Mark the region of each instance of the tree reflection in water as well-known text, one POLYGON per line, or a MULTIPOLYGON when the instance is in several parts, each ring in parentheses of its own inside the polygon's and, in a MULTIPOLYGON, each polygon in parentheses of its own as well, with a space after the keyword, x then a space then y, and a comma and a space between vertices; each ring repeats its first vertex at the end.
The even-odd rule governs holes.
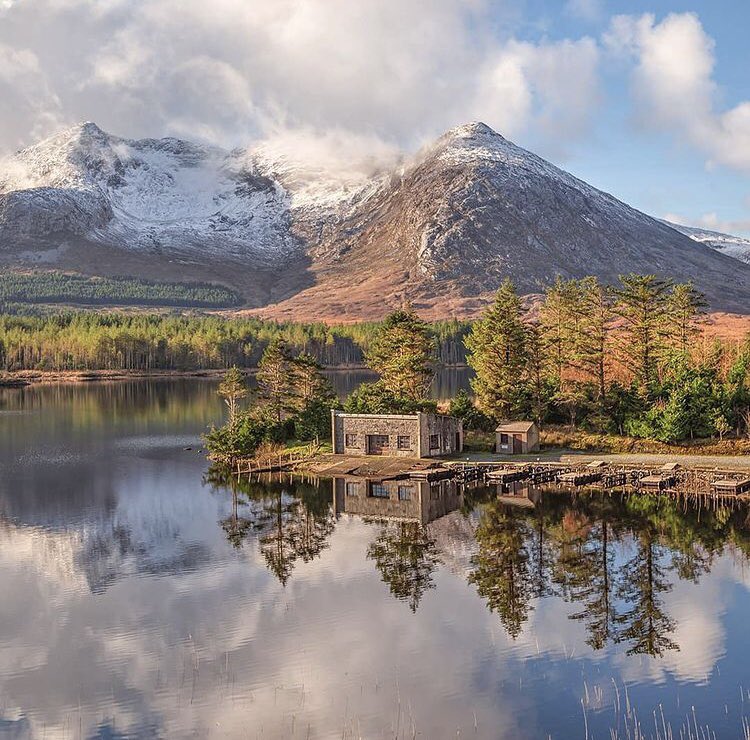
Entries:
POLYGON ((570 618, 585 623, 588 645, 598 650, 613 642, 626 644, 628 654, 662 655, 667 651, 680 649, 673 636, 677 623, 666 611, 664 597, 677 579, 697 582, 724 548, 732 547, 746 554, 750 551, 746 507, 699 509, 669 497, 619 493, 549 491, 542 495, 534 508, 513 507, 495 499, 481 505, 476 537, 478 551, 473 561, 474 569, 469 578, 492 611, 496 611, 511 638, 517 638, 533 607, 532 600, 551 595, 582 606, 570 618))
POLYGON ((388 585, 393 596, 407 602, 412 612, 416 611, 425 592, 434 587, 432 576, 439 562, 437 551, 434 540, 430 538, 425 527, 417 521, 382 522, 380 532, 368 548, 367 557, 374 561, 384 583, 388 585))
POLYGON ((534 591, 534 583, 527 546, 530 539, 530 529, 522 511, 494 501, 485 508, 476 533, 478 553, 472 560, 474 570, 469 576, 469 582, 476 585, 479 595, 485 599, 490 610, 498 613, 502 623, 509 635, 515 639, 519 635, 531 609, 531 602, 534 591))
MULTIPOLYGON (((468 579, 513 640, 519 636, 533 609, 544 599, 560 599, 580 606, 568 617, 585 625, 588 644, 597 651, 611 644, 623 644, 628 654, 657 656, 680 648, 673 638, 678 622, 669 614, 665 598, 678 579, 696 583, 710 570, 715 558, 728 548, 746 558, 750 551, 750 514, 746 505, 700 507, 665 496, 648 496, 618 492, 545 490, 517 498, 524 506, 513 505, 507 496, 499 497, 496 487, 465 491, 452 516, 462 517, 473 526, 454 530, 467 540, 460 545, 473 552, 468 579)), ((230 514, 219 523, 233 547, 240 548, 252 533, 270 571, 286 585, 297 562, 314 560, 326 548, 335 526, 332 483, 323 479, 309 484, 296 479, 236 482, 211 473, 207 480, 215 489, 230 490, 232 498, 230 514)), ((415 614, 426 592, 435 587, 434 574, 442 558, 430 523, 367 516, 365 520, 379 527, 366 551, 393 596, 406 602, 415 614)))
POLYGON ((334 528, 334 519, 331 506, 330 483, 326 491, 325 482, 310 484, 297 479, 261 481, 240 479, 211 468, 205 482, 215 491, 230 488, 232 498, 231 514, 220 522, 229 542, 239 550, 250 533, 255 533, 262 554, 269 569, 285 586, 297 561, 308 562, 318 556, 328 544, 328 539, 334 528), (249 516, 239 517, 239 506, 245 507, 249 516))

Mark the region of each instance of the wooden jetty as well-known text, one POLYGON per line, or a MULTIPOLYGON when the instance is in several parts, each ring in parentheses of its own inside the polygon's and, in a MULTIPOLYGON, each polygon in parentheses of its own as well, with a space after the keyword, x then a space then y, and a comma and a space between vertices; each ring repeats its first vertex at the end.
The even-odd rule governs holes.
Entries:
POLYGON ((550 483, 557 482, 559 476, 570 471, 569 467, 554 465, 547 465, 545 466, 539 465, 533 467, 530 472, 529 477, 530 481, 535 484, 550 483))
POLYGON ((675 486, 677 479, 675 475, 665 474, 651 474, 638 479, 637 483, 639 487, 655 490, 659 491, 672 488, 675 486))
POLYGON ((711 481, 710 488, 712 493, 723 495, 731 494, 736 495, 750 491, 750 478, 724 478, 711 481))
POLYGON ((525 467, 516 467, 512 468, 502 468, 489 470, 486 475, 487 479, 491 482, 505 485, 508 484, 525 480, 530 477, 531 471, 525 467))
POLYGON ((379 481, 409 479, 429 482, 450 479, 460 484, 475 486, 490 484, 501 486, 503 495, 517 484, 534 487, 557 484, 564 487, 575 488, 588 486, 608 490, 626 487, 634 491, 709 497, 713 500, 750 496, 750 471, 726 469, 686 469, 674 462, 658 467, 610 463, 600 460, 581 464, 546 461, 509 463, 492 460, 433 460, 380 456, 372 457, 320 454, 319 448, 312 445, 308 448, 292 450, 271 450, 254 458, 234 461, 234 472, 239 477, 274 471, 305 471, 322 477, 355 476, 379 481))
POLYGON ((602 487, 607 488, 613 488, 625 486, 629 483, 630 476, 627 471, 621 470, 619 471, 609 471, 605 472, 601 480, 602 487))
POLYGON ((603 471, 599 469, 584 469, 582 470, 572 471, 559 474, 556 481, 563 485, 578 487, 600 482, 604 475, 603 471))

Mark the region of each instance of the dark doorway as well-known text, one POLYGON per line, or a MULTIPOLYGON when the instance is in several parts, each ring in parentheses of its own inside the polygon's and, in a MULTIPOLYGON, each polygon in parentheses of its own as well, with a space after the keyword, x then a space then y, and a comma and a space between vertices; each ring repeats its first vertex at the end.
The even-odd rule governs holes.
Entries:
POLYGON ((367 453, 371 455, 383 455, 389 448, 389 439, 388 435, 367 435, 367 453))

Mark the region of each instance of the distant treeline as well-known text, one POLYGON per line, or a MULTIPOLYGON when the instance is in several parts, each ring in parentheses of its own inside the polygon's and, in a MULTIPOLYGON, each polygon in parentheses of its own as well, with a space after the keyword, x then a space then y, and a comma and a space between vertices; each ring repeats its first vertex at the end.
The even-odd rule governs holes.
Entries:
MULTIPOLYGON (((306 351, 327 367, 363 366, 365 351, 380 326, 375 322, 344 326, 328 326, 324 324, 279 323, 255 318, 226 318, 211 316, 137 315, 70 312, 60 315, 22 315, 0 314, 0 370, 180 370, 214 369, 236 366, 249 368, 256 367, 264 350, 273 339, 282 338, 293 352, 306 351)), ((442 364, 461 364, 465 362, 464 338, 470 327, 469 322, 445 321, 431 325, 437 340, 437 359, 442 364)))
POLYGON ((33 271, 29 272, 7 272, 0 275, 0 303, 62 303, 87 305, 158 306, 181 307, 225 308, 241 305, 242 299, 237 293, 223 286, 206 283, 184 283, 158 282, 133 278, 115 278, 95 277, 52 271, 33 271))

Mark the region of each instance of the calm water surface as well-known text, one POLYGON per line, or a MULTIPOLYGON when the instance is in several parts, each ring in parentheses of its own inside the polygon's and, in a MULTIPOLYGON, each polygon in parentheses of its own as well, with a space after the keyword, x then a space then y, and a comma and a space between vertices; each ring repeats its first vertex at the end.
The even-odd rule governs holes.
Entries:
POLYGON ((357 490, 341 481, 272 480, 228 487, 210 475, 200 449, 200 433, 223 413, 211 382, 185 381, 0 390, 0 737, 497 738, 744 737, 750 712, 750 643, 746 637, 750 604, 750 512, 745 509, 699 509, 663 498, 529 490, 459 489, 452 485, 357 490))

